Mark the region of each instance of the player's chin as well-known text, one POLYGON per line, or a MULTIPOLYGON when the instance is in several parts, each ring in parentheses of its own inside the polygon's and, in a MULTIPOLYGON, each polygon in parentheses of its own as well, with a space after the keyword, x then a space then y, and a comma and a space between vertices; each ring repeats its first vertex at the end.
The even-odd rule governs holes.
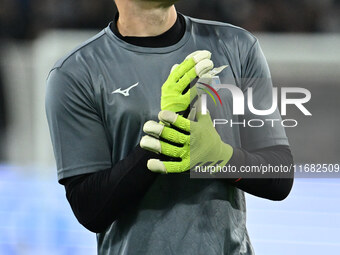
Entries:
POLYGON ((174 4, 180 0, 140 0, 138 1, 148 2, 159 3, 160 5, 168 7, 173 5, 174 4))

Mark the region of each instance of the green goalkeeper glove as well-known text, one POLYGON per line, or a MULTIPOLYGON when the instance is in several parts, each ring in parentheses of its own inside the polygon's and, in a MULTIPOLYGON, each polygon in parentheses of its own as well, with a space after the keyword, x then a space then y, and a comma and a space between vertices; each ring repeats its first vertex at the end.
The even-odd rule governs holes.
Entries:
POLYGON ((197 94, 196 89, 189 89, 186 91, 187 88, 190 84, 196 77, 200 77, 209 72, 214 67, 213 63, 210 59, 212 54, 208 51, 204 50, 202 51, 197 51, 187 56, 185 60, 179 65, 177 64, 172 67, 171 72, 165 83, 164 83, 162 87, 161 100, 161 110, 167 110, 175 112, 182 112, 186 110, 189 106, 191 101, 195 96, 197 94), (184 90, 186 92, 183 94, 184 90))
POLYGON ((157 159, 150 159, 147 165, 148 169, 153 172, 164 173, 181 173, 189 170, 194 167, 202 165, 209 166, 218 166, 222 167, 226 165, 233 155, 233 148, 229 145, 223 142, 213 125, 210 114, 202 115, 199 111, 196 113, 197 121, 191 121, 171 111, 160 111, 158 118, 163 123, 158 123, 154 121, 149 121, 144 124, 144 132, 149 134, 141 139, 140 145, 142 148, 174 158, 179 158, 180 162, 172 161, 161 161, 157 159))

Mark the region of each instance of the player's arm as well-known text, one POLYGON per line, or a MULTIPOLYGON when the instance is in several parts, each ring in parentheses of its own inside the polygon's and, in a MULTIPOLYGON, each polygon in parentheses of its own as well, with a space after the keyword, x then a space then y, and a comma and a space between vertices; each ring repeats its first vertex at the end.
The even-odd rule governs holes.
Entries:
MULTIPOLYGON (((266 176, 262 175, 263 178, 257 178, 247 179, 243 178, 237 179, 227 180, 228 183, 252 195, 276 201, 284 200, 290 193, 293 183, 293 173, 278 173, 276 178, 273 178, 273 174, 271 174, 271 178, 267 178, 266 176)), ((269 165, 273 167, 278 166, 285 166, 289 167, 294 164, 293 157, 289 146, 285 145, 278 145, 249 152, 243 149, 234 149, 234 153, 232 158, 229 163, 238 169, 242 166, 267 166, 269 165)))
POLYGON ((109 226, 128 205, 134 206, 147 190, 157 176, 146 169, 146 162, 149 157, 149 153, 137 148, 125 159, 112 166, 111 155, 111 149, 100 117, 95 106, 90 85, 87 86, 86 77, 82 76, 79 81, 73 77, 74 74, 56 68, 50 74, 47 82, 46 101, 46 110, 58 171, 58 181, 66 186, 66 194, 75 215, 80 223, 93 232, 100 232, 109 226))
MULTIPOLYGON (((247 104, 248 100, 248 93, 246 93, 249 88, 253 88, 253 105, 258 110, 266 110, 271 108, 273 86, 270 71, 266 60, 258 41, 256 39, 252 46, 248 51, 241 59, 241 76, 243 77, 241 81, 241 87, 245 95, 245 115, 239 121, 245 120, 247 122, 251 119, 263 119, 265 125, 260 128, 240 127, 242 147, 235 150, 235 157, 233 161, 238 165, 251 166, 269 165, 274 166, 290 166, 294 164, 293 158, 285 132, 279 120, 273 127, 266 119, 282 120, 278 109, 272 115, 261 116, 253 114, 249 109, 247 104)), ((277 173, 276 178, 252 179, 243 179, 234 185, 241 189, 256 196, 267 198, 274 200, 281 200, 287 197, 291 190, 293 184, 294 172, 290 173, 277 173)))
POLYGON ((147 152, 138 146, 125 158, 110 168, 94 173, 76 176, 64 179, 60 182, 65 186, 66 196, 78 221, 86 228, 92 232, 99 233, 103 231, 109 226, 122 214, 128 210, 132 210, 144 196, 148 189, 157 177, 157 174, 153 173, 146 168, 146 164, 148 159, 155 157, 154 153, 147 152))

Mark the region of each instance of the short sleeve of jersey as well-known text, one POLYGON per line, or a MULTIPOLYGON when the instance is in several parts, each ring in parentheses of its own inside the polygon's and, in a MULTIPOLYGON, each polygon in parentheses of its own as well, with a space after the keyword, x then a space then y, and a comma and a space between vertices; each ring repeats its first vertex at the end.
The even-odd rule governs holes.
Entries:
POLYGON ((273 102, 273 86, 270 71, 266 60, 257 39, 249 51, 242 65, 242 88, 245 98, 245 115, 240 118, 245 125, 241 127, 241 135, 242 147, 250 151, 278 145, 289 145, 287 137, 283 126, 281 117, 277 107, 273 114, 265 115, 259 115, 250 110, 249 104, 251 104, 255 110, 267 110, 271 109, 273 102), (250 97, 248 93, 249 88, 252 88, 252 100, 249 102, 250 97))
POLYGON ((94 106, 94 102, 91 89, 73 79, 72 75, 58 68, 51 71, 47 81, 47 87, 45 103, 48 122, 58 171, 58 180, 77 175, 94 172, 111 167, 111 154, 110 149, 101 119, 94 106))

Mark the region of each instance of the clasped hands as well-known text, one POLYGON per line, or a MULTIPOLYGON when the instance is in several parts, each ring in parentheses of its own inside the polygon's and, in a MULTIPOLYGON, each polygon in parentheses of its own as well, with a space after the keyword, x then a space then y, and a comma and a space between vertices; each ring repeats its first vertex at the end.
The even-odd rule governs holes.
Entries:
MULTIPOLYGON (((198 95, 196 85, 191 88, 188 88, 193 80, 197 78, 210 79, 214 74, 213 67, 215 66, 211 60, 211 53, 208 51, 196 51, 188 56, 181 64, 177 64, 172 67, 170 74, 166 81, 162 86, 161 103, 161 111, 158 116, 160 122, 150 121, 145 123, 143 130, 147 135, 143 137, 140 142, 140 146, 144 149, 168 156, 173 160, 166 161, 162 161, 158 159, 150 159, 147 164, 148 169, 153 172, 162 173, 180 173, 185 172, 197 166, 225 166, 233 155, 233 149, 230 145, 223 142, 214 127, 209 113, 204 115, 197 107, 200 103, 200 96, 198 95), (182 113, 189 109, 191 101, 198 98, 188 117, 181 116, 182 113)), ((219 72, 225 68, 222 66, 219 72)))

